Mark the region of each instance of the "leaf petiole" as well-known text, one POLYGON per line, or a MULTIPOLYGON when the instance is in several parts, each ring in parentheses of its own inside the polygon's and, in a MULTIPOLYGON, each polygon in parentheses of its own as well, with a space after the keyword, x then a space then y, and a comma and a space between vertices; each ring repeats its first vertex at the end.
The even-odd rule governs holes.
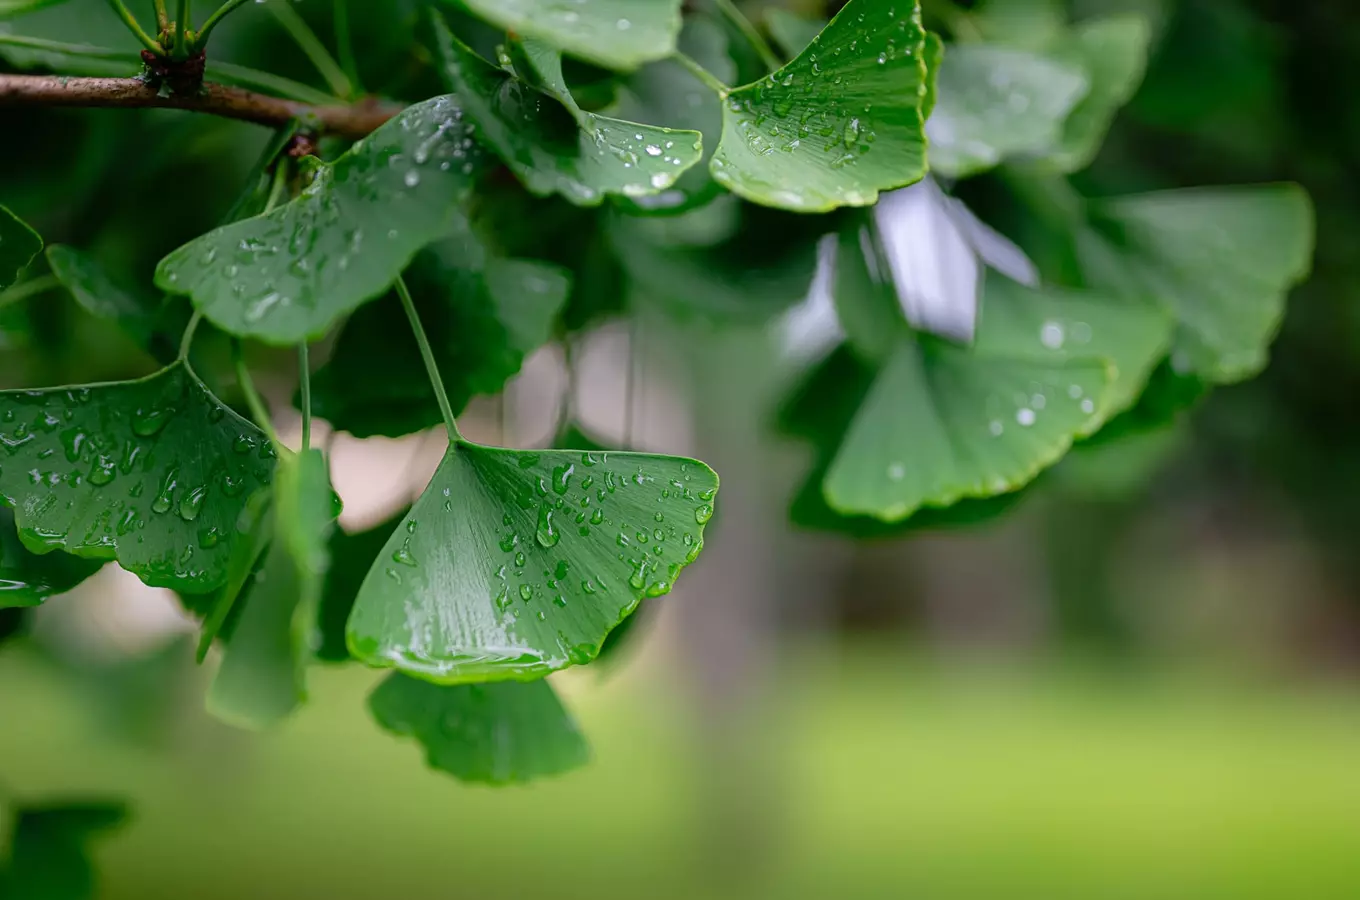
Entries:
POLYGON ((302 342, 298 349, 302 423, 301 436, 301 451, 305 453, 310 447, 312 420, 311 385, 311 376, 309 358, 309 348, 307 342, 302 342))
POLYGON ((242 343, 239 339, 233 339, 232 344, 233 364, 238 382, 238 386, 246 402, 255 423, 267 436, 277 450, 283 447, 275 430, 268 410, 256 388, 244 359, 242 343))
POLYGON ((192 0, 179 0, 174 43, 173 55, 176 60, 182 61, 188 59, 193 49, 189 40, 191 17, 191 10, 192 0))
POLYGON ((186 328, 182 338, 177 358, 181 363, 187 360, 197 331, 203 319, 203 314, 201 310, 195 310, 186 328))
POLYGON ((137 19, 121 0, 108 0, 110 7, 134 36, 150 51, 159 57, 164 57, 166 53, 165 48, 157 41, 147 34, 140 24, 137 19))
POLYGON ((228 0, 213 13, 209 17, 196 34, 193 47, 194 51, 202 50, 207 44, 210 34, 221 21, 225 17, 238 8, 256 0, 228 0))
POLYGON ((329 85, 332 92, 341 98, 348 99, 353 96, 353 86, 341 66, 329 52, 316 34, 298 12, 289 3, 271 4, 270 10, 329 85))
POLYGON ((170 20, 165 0, 154 0, 154 6, 157 22, 157 27, 160 32, 164 32, 170 24, 170 20))
POLYGON ((462 437, 457 426, 456 419, 439 371, 432 349, 403 276, 399 276, 394 286, 400 298, 409 320, 443 416, 450 441, 460 441, 462 437))
POLYGON ((0 291, 0 309, 57 288, 62 286, 60 280, 53 275, 44 275, 20 283, 4 291, 0 291))
POLYGON ((699 80, 718 95, 721 99, 725 99, 731 91, 730 86, 726 85, 710 73, 692 58, 677 49, 671 54, 671 58, 680 64, 699 80))
POLYGON ((732 0, 714 0, 714 3, 722 14, 735 26, 760 57, 769 70, 773 72, 782 67, 783 63, 761 33, 751 21, 736 5, 732 0))
POLYGON ((360 94, 364 93, 358 70, 350 26, 348 4, 347 0, 334 0, 333 8, 334 34, 340 65, 355 92, 360 94))

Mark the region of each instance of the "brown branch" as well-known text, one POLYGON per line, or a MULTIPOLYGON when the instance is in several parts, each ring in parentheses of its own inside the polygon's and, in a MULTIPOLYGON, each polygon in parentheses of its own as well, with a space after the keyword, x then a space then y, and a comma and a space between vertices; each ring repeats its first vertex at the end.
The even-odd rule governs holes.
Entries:
POLYGON ((0 107, 147 108, 164 108, 194 111, 276 127, 298 118, 325 133, 353 139, 367 136, 395 115, 399 109, 370 98, 351 105, 315 106, 214 83, 204 83, 201 93, 191 96, 161 97, 156 89, 137 78, 87 78, 0 74, 0 107))

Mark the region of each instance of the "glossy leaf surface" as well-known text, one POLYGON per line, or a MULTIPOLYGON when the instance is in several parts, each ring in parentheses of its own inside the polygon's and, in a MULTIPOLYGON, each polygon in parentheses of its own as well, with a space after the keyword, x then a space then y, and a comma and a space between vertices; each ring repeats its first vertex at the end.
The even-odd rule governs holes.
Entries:
POLYGON ((674 48, 681 25, 681 0, 463 0, 464 4, 481 18, 501 29, 543 40, 570 54, 609 68, 629 71, 646 62, 667 56, 674 48))
POLYGON ((321 166, 301 196, 267 214, 228 225, 187 244, 162 260, 155 277, 162 290, 188 294, 210 320, 229 333, 281 345, 323 336, 336 320, 386 291, 422 247, 444 235, 481 170, 485 159, 454 96, 442 96, 410 107, 330 165, 321 166))
POLYGON ((542 92, 513 74, 491 65, 451 35, 440 19, 435 18, 444 72, 463 104, 469 118, 478 125, 478 138, 488 143, 532 193, 543 195, 557 193, 580 205, 597 205, 609 194, 637 197, 657 193, 671 186, 685 170, 699 161, 703 149, 700 133, 639 124, 582 111, 574 104, 564 105, 558 97, 567 91, 559 70, 548 74, 557 80, 557 97, 542 92))
POLYGON ((873 205, 879 192, 917 182, 927 170, 923 107, 926 90, 925 34, 915 0, 851 0, 797 59, 765 79, 730 91, 725 104, 723 138, 709 166, 716 180, 749 201, 803 212, 821 212, 841 207, 873 205))
POLYGON ((38 234, 5 207, 0 205, 0 291, 4 290, 15 283, 19 275, 42 249, 42 241, 38 234))
POLYGON ((71 590, 97 571, 102 565, 101 561, 81 559, 64 553, 34 554, 25 547, 17 536, 12 510, 0 507, 0 609, 41 605, 48 598, 71 590))
POLYGON ((502 785, 528 782, 541 777, 560 774, 585 764, 590 757, 587 743, 547 680, 459 685, 437 685, 395 673, 384 680, 369 698, 369 707, 380 726, 398 736, 414 737, 424 748, 429 765, 466 782, 502 785))
POLYGON ((226 407, 183 364, 176 364, 143 380, 39 391, 0 392, 0 500, 14 509, 20 536, 34 550, 61 550, 90 559, 113 559, 151 585, 200 594, 217 588, 226 579, 231 536, 247 496, 271 479, 275 455, 259 430, 226 407))
POLYGON ((428 488, 388 543, 363 584, 347 629, 351 654, 373 667, 392 667, 441 683, 529 679, 594 659, 606 635, 645 598, 668 594, 682 568, 698 557, 718 486, 716 474, 694 460, 646 454, 508 450, 456 442, 451 446, 428 488))

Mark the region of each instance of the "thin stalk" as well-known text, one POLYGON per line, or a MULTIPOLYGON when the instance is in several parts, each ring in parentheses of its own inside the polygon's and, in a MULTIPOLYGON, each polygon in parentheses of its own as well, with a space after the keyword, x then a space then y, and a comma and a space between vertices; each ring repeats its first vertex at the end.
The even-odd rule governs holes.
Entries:
POLYGON ((639 379, 639 346, 641 339, 641 327, 635 315, 629 322, 628 334, 627 367, 625 380, 624 443, 626 448, 632 449, 636 448, 635 433, 635 412, 637 383, 639 379))
POLYGON ((169 26, 170 20, 165 0, 154 0, 154 8, 157 21, 157 26, 159 31, 164 32, 169 26))
POLYGON ((742 34, 755 50, 770 71, 774 71, 782 67, 782 61, 753 23, 741 11, 732 0, 712 0, 719 10, 742 34))
POLYGON ((312 424, 311 391, 309 355, 308 343, 304 342, 298 347, 302 421, 301 442, 301 450, 305 453, 310 447, 312 424))
MULTIPOLYGON (((278 130, 252 169, 246 183, 246 188, 240 195, 221 224, 225 225, 244 217, 257 196, 261 181, 267 174, 270 166, 276 163, 298 131, 298 122, 294 120, 278 130)), ((271 180, 271 194, 273 185, 271 180)))
POLYGON ((340 64, 354 90, 358 93, 364 93, 358 70, 357 59, 355 55, 350 26, 348 0, 334 0, 333 7, 334 34, 340 64))
POLYGON ((450 440, 455 442, 462 440, 451 404, 448 397, 430 344, 404 278, 399 276, 396 282, 395 287, 408 317, 442 413, 450 440))
POLYGON ((173 55, 175 59, 181 61, 188 58, 192 49, 188 38, 191 28, 191 10, 192 0, 179 0, 175 32, 174 50, 173 55))
POLYGON ((287 186, 290 167, 287 159, 281 159, 275 169, 269 195, 267 199, 263 214, 267 214, 274 209, 282 198, 287 186))
POLYGON ((60 287, 62 282, 55 276, 50 274, 30 279, 14 286, 0 293, 0 309, 60 287))
POLYGON ((282 446, 277 433, 274 428, 269 412, 255 386, 244 359, 241 342, 233 338, 232 345, 233 364, 236 373, 239 387, 255 422, 267 436, 272 444, 277 448, 282 446))
POLYGON ((698 62, 676 49, 670 57, 683 66, 721 98, 726 98, 731 89, 701 66, 698 62))
POLYGON ((40 38, 4 33, 0 32, 0 46, 15 46, 85 58, 128 62, 130 66, 140 63, 140 57, 133 51, 101 47, 91 45, 67 43, 40 38))
POLYGON ((133 14, 121 0, 108 0, 110 7, 134 36, 150 51, 161 58, 166 55, 165 50, 160 43, 147 34, 133 14))
POLYGON ((313 105, 324 106, 339 103, 339 98, 296 81, 267 72, 225 62, 209 62, 204 73, 209 77, 222 82, 268 91, 286 98, 313 105))
POLYGON ((187 361, 197 331, 203 319, 203 314, 201 310, 195 310, 186 328, 182 338, 177 359, 181 362, 187 361))
POLYGON ((270 10, 322 76, 336 95, 348 99, 353 95, 353 86, 340 65, 330 53, 312 29, 289 3, 270 4, 270 10))
POLYGON ((242 6, 255 1, 256 0, 226 0, 204 23, 195 36, 194 51, 202 50, 206 45, 212 31, 230 13, 242 6))

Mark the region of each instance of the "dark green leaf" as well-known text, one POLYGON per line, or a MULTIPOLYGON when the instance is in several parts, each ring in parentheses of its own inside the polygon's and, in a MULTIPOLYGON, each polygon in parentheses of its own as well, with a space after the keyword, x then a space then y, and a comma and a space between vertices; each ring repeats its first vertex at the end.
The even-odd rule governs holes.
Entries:
POLYGON ((19 275, 42 249, 42 241, 38 234, 6 208, 0 205, 0 291, 7 289, 17 281, 19 275))
POLYGON ((555 99, 515 76, 486 62, 454 37, 440 18, 434 18, 445 75, 478 128, 479 138, 489 144, 532 193, 542 195, 557 193, 580 205, 597 205, 609 194, 636 197, 660 192, 669 187, 702 156, 701 134, 639 124, 581 111, 573 101, 569 107, 561 102, 561 94, 569 95, 558 71, 538 74, 556 78, 555 99))
POLYGON ((46 255, 52 272, 80 305, 97 318, 115 323, 139 345, 165 364, 175 359, 180 336, 190 320, 183 303, 169 304, 165 298, 131 290, 115 282, 93 257, 69 247, 58 245, 47 248, 46 255))
POLYGON ((88 559, 114 559, 151 585, 198 593, 214 590, 225 581, 235 525, 248 496, 271 479, 275 455, 260 431, 221 403, 184 364, 178 363, 142 380, 39 391, 0 392, 0 442, 6 451, 0 458, 0 500, 14 509, 20 535, 27 546, 40 550, 62 549, 88 559))
POLYGON ((493 784, 525 783, 542 777, 560 774, 587 763, 590 751, 581 733, 547 681, 439 686, 397 673, 388 677, 370 696, 369 706, 380 726, 398 736, 415 737, 425 749, 429 765, 466 782, 493 784))
POLYGON ((337 319, 386 291, 421 248, 445 234, 483 167, 484 155, 472 139, 472 129, 454 97, 445 95, 411 107, 334 162, 319 167, 310 186, 295 200, 267 214, 228 225, 185 245, 162 261, 155 276, 162 290, 188 294, 209 319, 230 333, 276 344, 291 344, 324 335, 337 319))
POLYGON ((804 212, 827 211, 838 207, 873 205, 879 192, 917 182, 926 172, 926 143, 922 110, 926 84, 925 37, 916 0, 851 0, 796 60, 767 78, 731 91, 725 104, 723 137, 710 165, 714 177, 727 188, 753 202, 804 212))
POLYGON ((682 568, 697 558, 718 485, 717 476, 701 462, 647 454, 564 451, 516 451, 454 442, 420 501, 393 535, 365 581, 349 623, 348 641, 352 654, 373 667, 392 667, 442 683, 536 678, 563 667, 588 663, 597 655, 602 641, 643 599, 668 593, 682 568))
POLYGON ((363 581, 396 527, 405 516, 405 511, 393 520, 377 527, 357 534, 349 534, 338 528, 333 531, 329 547, 330 564, 317 616, 318 643, 316 651, 317 659, 324 662, 347 662, 351 659, 345 637, 346 625, 363 581))
POLYGON ((16 532, 13 511, 0 506, 0 608, 36 606, 53 596, 67 592, 95 573, 102 565, 101 561, 81 559, 64 553, 35 554, 24 547, 16 532))
POLYGON ((681 0, 593 0, 587 3, 564 3, 559 0, 463 0, 464 4, 480 17, 502 29, 524 36, 540 39, 570 54, 609 68, 631 70, 646 62, 662 58, 672 53, 681 25, 681 0))
POLYGON ((0 885, 5 897, 17 900, 93 900, 96 893, 95 875, 87 847, 97 834, 117 826, 127 818, 126 808, 118 804, 78 805, 22 808, 17 811, 11 840, 10 865, 7 871, 0 872, 0 885))

